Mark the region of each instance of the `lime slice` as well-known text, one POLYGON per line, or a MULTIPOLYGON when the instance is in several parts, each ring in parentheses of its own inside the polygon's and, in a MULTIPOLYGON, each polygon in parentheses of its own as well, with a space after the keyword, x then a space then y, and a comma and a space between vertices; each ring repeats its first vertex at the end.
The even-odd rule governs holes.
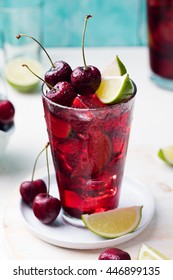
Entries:
POLYGON ((24 64, 28 65, 38 76, 41 76, 42 71, 42 67, 40 63, 35 60, 30 58, 21 57, 12 60, 7 63, 5 70, 5 77, 9 84, 15 88, 17 90, 23 92, 30 92, 34 90, 35 90, 39 83, 39 79, 32 74, 27 68, 22 66, 24 64))
POLYGON ((167 260, 170 258, 168 258, 164 255, 151 247, 147 245, 143 244, 140 249, 138 255, 137 259, 140 260, 167 260))
POLYGON ((164 148, 159 150, 158 153, 159 158, 165 162, 166 163, 172 166, 173 166, 173 146, 168 146, 164 148))
POLYGON ((102 76, 121 76, 127 73, 127 72, 126 68, 122 62, 119 58, 117 54, 116 56, 111 62, 102 72, 102 76))
POLYGON ((88 215, 89 214, 82 215, 82 219, 87 228, 91 231, 98 235, 108 238, 116 238, 124 235, 134 231, 136 229, 140 222, 142 215, 142 207, 144 206, 132 206, 130 207, 122 208, 118 208, 104 212, 96 213, 88 215))
POLYGON ((96 92, 97 97, 99 98, 102 103, 107 104, 114 104, 120 102, 125 99, 129 98, 132 95, 133 91, 133 85, 130 79, 129 80, 129 76, 127 73, 122 76, 108 76, 102 77, 101 83, 97 91, 96 92))

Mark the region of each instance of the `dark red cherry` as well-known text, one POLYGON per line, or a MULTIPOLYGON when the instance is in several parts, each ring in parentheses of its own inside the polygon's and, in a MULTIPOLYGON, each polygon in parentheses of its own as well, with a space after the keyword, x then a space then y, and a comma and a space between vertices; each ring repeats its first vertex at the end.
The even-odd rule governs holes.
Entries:
POLYGON ((33 178, 34 178, 35 171, 38 160, 41 154, 46 150, 46 159, 47 157, 47 149, 49 145, 49 141, 41 151, 40 151, 35 160, 33 169, 32 174, 31 180, 29 181, 25 181, 20 184, 19 190, 22 198, 25 203, 31 206, 36 195, 40 193, 46 193, 47 191, 47 187, 44 181, 41 179, 34 180, 33 178))
POLYGON ((62 61, 55 61, 57 62, 53 63, 54 67, 51 67, 45 74, 45 82, 52 86, 55 86, 58 82, 63 81, 71 82, 70 81, 70 79, 72 71, 71 67, 66 62, 62 61))
POLYGON ((38 180, 30 181, 25 181, 21 183, 20 188, 20 193, 24 202, 29 205, 32 205, 34 198, 40 193, 45 193, 47 192, 47 188, 45 182, 41 179, 36 179, 38 180))
POLYGON ((84 43, 86 27, 88 19, 91 18, 91 15, 87 15, 85 18, 83 34, 82 35, 82 53, 84 65, 82 68, 82 66, 78 67, 72 71, 71 78, 71 82, 75 89, 78 94, 83 95, 94 93, 95 93, 99 86, 101 82, 101 74, 99 70, 99 69, 94 66, 91 65, 87 66, 85 58, 84 47, 84 43))
POLYGON ((126 252, 120 249, 116 248, 110 248, 106 249, 99 255, 98 260, 131 260, 131 259, 130 255, 126 252))
POLYGON ((99 70, 99 69, 94 66, 88 65, 85 70, 85 67, 78 67, 72 71, 71 78, 71 83, 74 87, 77 93, 81 95, 86 95, 91 93, 95 93, 99 86, 100 86, 101 80, 101 74, 99 70))
POLYGON ((70 78, 72 71, 72 70, 68 63, 67 63, 63 61, 57 61, 53 63, 53 62, 50 56, 46 50, 43 46, 38 40, 31 36, 26 34, 19 34, 15 37, 18 39, 19 39, 22 37, 27 37, 35 41, 42 49, 46 54, 51 64, 51 68, 45 73, 45 81, 50 89, 52 85, 52 87, 55 85, 59 82, 62 81, 66 81, 70 82, 70 78))
POLYGON ((61 208, 61 204, 58 198, 53 197, 45 193, 41 193, 36 196, 33 202, 33 210, 34 214, 38 220, 39 219, 42 223, 47 224, 49 224, 53 222, 57 217, 59 214, 61 208))
POLYGON ((72 105, 73 101, 77 95, 75 91, 74 90, 73 86, 69 83, 65 81, 61 82, 59 82, 55 85, 53 89, 52 89, 46 93, 47 98, 53 102, 61 105, 70 107, 72 105))
POLYGON ((1 100, 0 103, 0 123, 5 124, 13 122, 15 113, 15 109, 12 103, 8 100, 1 100))

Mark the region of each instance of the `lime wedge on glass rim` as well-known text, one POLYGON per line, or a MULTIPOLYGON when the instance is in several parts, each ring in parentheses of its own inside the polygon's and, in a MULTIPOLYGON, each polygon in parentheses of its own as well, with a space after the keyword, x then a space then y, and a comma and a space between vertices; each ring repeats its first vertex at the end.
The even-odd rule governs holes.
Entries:
POLYGON ((99 98, 102 103, 107 104, 114 104, 120 102, 125 99, 128 99, 132 94, 134 90, 133 85, 130 79, 129 80, 129 76, 127 73, 122 76, 102 76, 101 84, 100 85, 96 92, 97 97, 99 98))
POLYGON ((173 146, 168 146, 166 147, 162 149, 162 147, 158 152, 158 154, 159 158, 169 165, 172 166, 173 166, 173 146))
POLYGON ((139 250, 138 256, 137 259, 140 260, 168 260, 170 259, 158 251, 151 247, 145 244, 143 244, 139 250))
POLYGON ((4 73, 6 79, 9 84, 17 90, 23 92, 31 92, 36 89, 39 83, 39 79, 32 74, 27 68, 22 66, 24 64, 28 65, 32 70, 34 72, 39 76, 41 76, 42 72, 42 67, 40 63, 34 59, 25 57, 20 57, 11 60, 7 62, 4 73))
POLYGON ((122 62, 119 58, 117 54, 114 59, 110 62, 111 63, 104 68, 102 72, 102 76, 121 76, 127 73, 127 72, 126 68, 122 62))
POLYGON ((142 210, 143 206, 130 206, 132 207, 118 208, 104 212, 97 213, 91 214, 90 215, 86 214, 82 215, 82 219, 84 223, 88 229, 96 234, 106 238, 116 238, 124 235, 134 231, 138 226, 141 220, 142 214, 142 210))

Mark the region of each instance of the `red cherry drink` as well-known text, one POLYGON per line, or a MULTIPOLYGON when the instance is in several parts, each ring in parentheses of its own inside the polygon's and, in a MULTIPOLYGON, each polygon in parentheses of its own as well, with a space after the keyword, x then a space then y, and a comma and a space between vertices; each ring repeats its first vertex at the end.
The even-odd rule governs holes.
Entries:
POLYGON ((105 105, 95 109, 87 108, 86 109, 67 107, 56 104, 48 99, 45 95, 45 86, 43 86, 43 94, 42 94, 45 116, 50 144, 56 175, 61 201, 65 217, 71 217, 80 219, 82 214, 99 212, 113 209, 118 206, 125 161, 129 137, 134 99, 136 89, 134 88, 134 93, 130 99, 115 105, 105 105))
POLYGON ((153 76, 156 82, 162 86, 173 88, 173 50, 172 52, 173 46, 173 0, 147 0, 148 29, 149 52, 150 56, 150 63, 151 69, 154 75, 153 76))

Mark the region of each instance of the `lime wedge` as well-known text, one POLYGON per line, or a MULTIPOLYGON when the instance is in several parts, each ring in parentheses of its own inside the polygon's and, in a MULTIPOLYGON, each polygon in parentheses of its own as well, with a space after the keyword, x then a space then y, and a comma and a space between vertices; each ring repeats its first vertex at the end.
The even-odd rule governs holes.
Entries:
POLYGON ((129 76, 127 73, 122 76, 108 76, 102 77, 101 83, 97 91, 96 92, 97 97, 99 98, 102 103, 107 104, 114 104, 120 102, 125 99, 129 98, 132 95, 133 91, 133 85, 130 79, 129 80, 129 76))
POLYGON ((98 235, 108 238, 116 238, 124 235, 134 231, 140 223, 142 215, 142 207, 144 206, 133 206, 129 207, 123 208, 118 208, 104 212, 96 213, 88 215, 89 214, 82 215, 82 219, 87 228, 91 231, 98 235))
POLYGON ((37 75, 41 76, 42 71, 42 67, 40 63, 35 60, 30 58, 21 57, 12 60, 7 63, 5 70, 5 77, 9 84, 15 88, 17 90, 23 92, 31 92, 36 89, 39 83, 39 79, 32 74, 27 68, 22 66, 24 64, 28 65, 37 75))
POLYGON ((159 158, 165 162, 166 163, 172 166, 173 166, 173 146, 168 146, 164 148, 159 150, 158 153, 159 158))
POLYGON ((164 255, 151 247, 147 245, 143 244, 140 249, 138 255, 137 259, 140 260, 169 260, 169 258, 164 255))
POLYGON ((121 76, 127 73, 127 72, 126 68, 122 62, 119 58, 117 54, 115 57, 110 63, 102 72, 102 76, 121 76))

